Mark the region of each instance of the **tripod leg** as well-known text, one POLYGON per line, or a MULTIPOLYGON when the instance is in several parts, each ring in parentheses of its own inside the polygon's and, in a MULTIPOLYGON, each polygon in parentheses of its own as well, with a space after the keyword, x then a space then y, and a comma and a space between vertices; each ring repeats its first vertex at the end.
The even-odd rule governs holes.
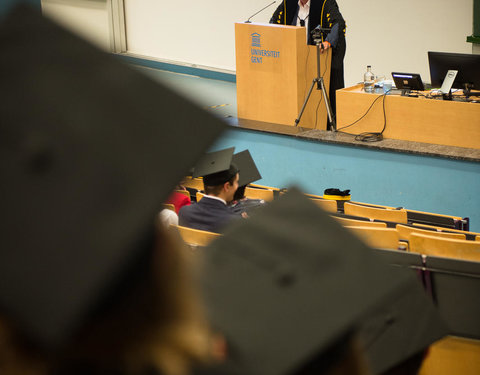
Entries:
POLYGON ((325 102, 328 118, 332 126, 332 130, 336 132, 336 122, 333 116, 333 113, 329 97, 327 94, 324 82, 323 77, 321 77, 319 82, 321 87, 322 92, 325 102))
POLYGON ((307 104, 312 92, 314 87, 318 80, 319 79, 315 78, 312 81, 312 83, 307 96, 304 102, 298 117, 295 121, 295 126, 298 126, 307 104))

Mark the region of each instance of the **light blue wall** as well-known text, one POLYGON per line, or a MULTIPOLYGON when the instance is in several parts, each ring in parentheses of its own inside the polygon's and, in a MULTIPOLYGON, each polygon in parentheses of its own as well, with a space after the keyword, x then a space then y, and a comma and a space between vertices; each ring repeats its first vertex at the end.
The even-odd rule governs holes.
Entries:
POLYGON ((299 184, 305 191, 315 194, 323 194, 324 189, 332 187, 351 190, 352 200, 392 206, 471 218, 470 230, 480 232, 480 163, 476 163, 390 152, 379 151, 356 147, 334 145, 303 140, 285 136, 262 133, 239 129, 235 129, 226 133, 215 145, 213 149, 236 146, 236 152, 249 149, 263 177, 258 183, 278 187, 285 187, 293 183, 299 184))

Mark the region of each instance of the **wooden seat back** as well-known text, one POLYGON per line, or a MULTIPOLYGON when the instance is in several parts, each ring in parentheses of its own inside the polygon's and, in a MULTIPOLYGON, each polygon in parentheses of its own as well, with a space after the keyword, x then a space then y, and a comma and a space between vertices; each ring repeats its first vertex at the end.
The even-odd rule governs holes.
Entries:
POLYGON ((395 226, 399 234, 401 239, 409 240, 412 233, 417 233, 427 235, 435 236, 443 238, 449 238, 453 239, 466 240, 465 234, 459 233, 442 232, 438 231, 423 229, 416 227, 412 227, 404 225, 399 224, 395 226))
POLYGON ((399 240, 399 236, 396 230, 392 228, 385 228, 363 227, 346 227, 371 247, 381 249, 387 249, 396 250, 400 248, 399 240))
POLYGON ((203 179, 201 178, 193 178, 189 176, 187 177, 185 177, 183 181, 182 179, 182 185, 186 187, 195 189, 199 190, 203 190, 204 188, 203 179))
POLYGON ((175 207, 173 204, 164 203, 163 206, 164 209, 168 209, 174 211, 172 212, 176 212, 175 207))
POLYGON ((247 198, 254 199, 262 199, 266 201, 272 201, 274 198, 274 191, 269 189, 265 189, 255 188, 248 186, 245 189, 245 195, 247 198))
POLYGON ((354 216, 365 217, 371 219, 383 220, 388 221, 399 223, 407 223, 407 213, 405 209, 397 210, 387 209, 371 207, 367 206, 363 206, 346 202, 344 205, 344 211, 346 215, 350 215, 354 216))
POLYGON ((186 190, 181 190, 179 189, 174 191, 177 193, 178 193, 182 194, 186 196, 190 199, 190 193, 186 190))
POLYGON ((336 216, 331 216, 337 221, 344 226, 349 227, 353 226, 383 228, 387 228, 387 224, 384 222, 376 222, 370 221, 358 220, 347 218, 336 216))
POLYGON ((208 245, 211 241, 220 236, 220 234, 211 232, 194 229, 182 226, 172 226, 177 229, 181 237, 184 242, 190 245, 199 246, 203 247, 208 245))
POLYGON ((476 236, 480 236, 480 233, 462 230, 458 229, 448 228, 437 226, 424 224, 416 223, 412 223, 413 226, 421 229, 423 228, 436 230, 437 232, 450 233, 460 233, 464 235, 468 238, 469 237, 475 239, 476 236))
POLYGON ((470 375, 476 375, 480 374, 480 340, 469 339, 452 336, 448 336, 430 346, 428 353, 422 364, 419 375, 449 375, 453 374, 470 375))
POLYGON ((480 261, 480 242, 476 241, 459 240, 432 236, 416 233, 412 233, 409 241, 410 247, 410 251, 428 255, 466 260, 475 261, 480 261))
POLYGON ((331 213, 336 213, 337 211, 337 203, 335 200, 319 199, 315 199, 311 198, 311 199, 317 206, 321 208, 325 211, 331 213))

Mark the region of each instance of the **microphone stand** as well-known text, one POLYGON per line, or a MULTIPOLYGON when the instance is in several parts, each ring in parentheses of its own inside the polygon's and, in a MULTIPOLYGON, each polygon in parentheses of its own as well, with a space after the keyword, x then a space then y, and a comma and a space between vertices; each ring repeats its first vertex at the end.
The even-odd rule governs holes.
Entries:
MULTIPOLYGON (((316 45, 317 57, 317 76, 313 80, 307 96, 304 102, 298 117, 295 121, 295 126, 298 126, 307 104, 310 98, 312 92, 315 85, 317 85, 317 90, 321 90, 324 100, 326 108, 329 121, 331 125, 331 131, 336 131, 337 130, 335 118, 333 117, 333 113, 329 97, 326 91, 324 80, 321 74, 320 52, 320 48, 323 49, 322 38, 315 37, 314 40, 316 45)), ((323 29, 319 31, 322 33, 325 30, 329 31, 331 29, 323 29)))
POLYGON ((250 19, 253 18, 253 17, 261 12, 275 3, 276 3, 276 1, 272 1, 274 2, 270 3, 266 6, 248 18, 246 22, 245 20, 245 23, 251 23, 250 19))

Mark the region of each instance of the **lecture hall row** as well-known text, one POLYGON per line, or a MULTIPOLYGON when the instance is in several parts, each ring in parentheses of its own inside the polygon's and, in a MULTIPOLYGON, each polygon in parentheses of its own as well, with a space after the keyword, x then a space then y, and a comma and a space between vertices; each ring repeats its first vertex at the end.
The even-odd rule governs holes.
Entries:
MULTIPOLYGON (((480 294, 480 233, 470 232, 468 218, 459 217, 366 203, 327 199, 322 196, 307 194, 316 204, 327 212, 342 225, 352 231, 372 248, 376 254, 394 267, 405 267, 411 269, 421 281, 426 291, 432 298, 449 327, 452 335, 437 342, 430 347, 429 354, 422 366, 421 375, 472 374, 480 374, 480 305, 477 301, 480 294)), ((220 235, 188 228, 176 227, 186 244, 197 251, 220 235)), ((273 187, 252 184, 244 191, 247 197, 255 199, 274 200, 287 190, 273 187)), ((201 178, 187 178, 183 182, 194 202, 203 197, 203 182, 201 178)))

